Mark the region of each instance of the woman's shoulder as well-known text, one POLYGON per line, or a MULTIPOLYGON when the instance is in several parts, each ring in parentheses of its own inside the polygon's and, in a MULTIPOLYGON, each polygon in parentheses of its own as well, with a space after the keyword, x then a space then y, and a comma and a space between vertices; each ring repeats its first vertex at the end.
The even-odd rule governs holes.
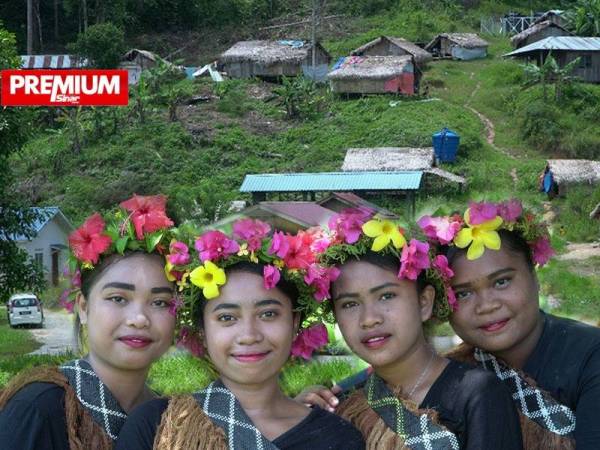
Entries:
POLYGON ((351 423, 339 416, 315 406, 311 410, 308 416, 295 427, 273 442, 280 448, 312 448, 313 450, 324 449, 360 449, 364 448, 364 441, 361 433, 351 423))
POLYGON ((42 413, 52 416, 60 411, 64 416, 64 402, 65 392, 64 388, 53 383, 45 382, 35 382, 22 386, 7 403, 5 409, 18 406, 21 408, 33 408, 42 413))

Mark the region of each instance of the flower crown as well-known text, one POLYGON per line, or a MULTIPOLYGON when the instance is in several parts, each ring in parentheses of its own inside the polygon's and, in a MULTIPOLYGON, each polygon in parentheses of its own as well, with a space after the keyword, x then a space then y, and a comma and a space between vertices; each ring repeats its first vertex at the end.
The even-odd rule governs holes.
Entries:
POLYGON ((164 195, 146 196, 135 195, 131 198, 119 204, 120 208, 104 216, 96 212, 85 220, 83 224, 69 235, 68 239, 70 250, 68 261, 68 271, 64 274, 69 276, 71 287, 62 293, 59 303, 71 313, 74 307, 74 296, 81 287, 81 273, 85 270, 92 270, 101 258, 116 253, 123 255, 125 251, 144 251, 148 253, 165 254, 168 229, 174 225, 172 220, 166 215, 166 203, 167 199, 164 195))
POLYGON ((543 266, 555 253, 551 246, 549 233, 546 224, 540 221, 536 221, 536 216, 531 212, 523 209, 521 202, 515 198, 501 203, 479 202, 470 202, 463 219, 459 215, 438 217, 424 216, 417 222, 429 239, 444 245, 453 245, 459 248, 468 248, 466 255, 468 260, 475 260, 482 256, 486 248, 498 251, 501 247, 501 241, 498 231, 503 229, 515 232, 523 238, 530 247, 533 262, 539 266, 543 266))
POLYGON ((309 359, 313 350, 327 344, 327 331, 322 321, 328 319, 320 303, 328 297, 330 282, 338 276, 337 270, 321 267, 316 261, 316 250, 319 244, 319 235, 312 231, 299 231, 295 236, 278 231, 270 236, 271 229, 270 225, 255 219, 242 219, 233 223, 231 237, 219 230, 210 230, 196 237, 193 232, 181 232, 180 239, 171 243, 165 270, 169 279, 178 283, 185 299, 180 317, 181 321, 180 341, 191 350, 194 345, 191 337, 190 319, 200 291, 205 300, 209 301, 220 294, 219 288, 227 283, 226 268, 240 262, 249 262, 263 265, 263 281, 265 289, 273 289, 282 278, 293 283, 300 294, 297 300, 298 311, 302 312, 305 319, 292 348, 292 354, 309 359), (192 246, 196 251, 189 253, 192 246))
POLYGON ((319 260, 326 267, 339 265, 344 263, 351 258, 357 259, 371 251, 377 253, 393 255, 399 259, 400 267, 398 274, 399 279, 417 280, 420 274, 424 271, 428 283, 435 287, 436 293, 433 310, 433 317, 440 321, 446 320, 457 305, 453 290, 450 286, 449 281, 453 274, 452 270, 448 267, 448 262, 445 256, 436 254, 427 242, 413 238, 409 240, 407 232, 395 222, 377 217, 372 210, 365 208, 350 208, 342 211, 331 218, 328 224, 330 231, 330 244, 320 255, 319 260))

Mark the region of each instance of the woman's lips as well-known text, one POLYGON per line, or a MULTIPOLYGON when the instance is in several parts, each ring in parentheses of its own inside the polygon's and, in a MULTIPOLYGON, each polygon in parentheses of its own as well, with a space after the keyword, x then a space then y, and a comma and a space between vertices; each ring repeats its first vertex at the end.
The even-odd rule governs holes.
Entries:
POLYGON ((259 353, 237 354, 233 354, 232 356, 237 360, 241 362, 255 362, 259 361, 263 359, 267 356, 269 352, 261 352, 263 353, 259 353))
POLYGON ((133 348, 142 348, 147 346, 151 344, 152 340, 148 338, 143 337, 129 336, 125 336, 118 339, 126 345, 133 348))
POLYGON ((366 338, 361 341, 367 348, 372 349, 376 349, 381 347, 385 345, 388 341, 391 335, 387 334, 382 335, 374 336, 373 336, 366 338))
POLYGON ((495 332, 500 330, 505 327, 505 326, 509 320, 510 319, 505 319, 503 320, 489 323, 479 328, 487 332, 495 332))

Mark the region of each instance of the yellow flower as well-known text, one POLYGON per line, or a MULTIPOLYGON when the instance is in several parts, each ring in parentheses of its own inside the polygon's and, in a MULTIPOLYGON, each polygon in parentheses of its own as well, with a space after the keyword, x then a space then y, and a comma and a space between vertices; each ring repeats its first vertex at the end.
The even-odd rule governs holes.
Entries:
POLYGON ((226 284, 226 276, 224 270, 219 267, 210 261, 206 261, 203 266, 200 266, 194 269, 190 274, 190 281, 195 285, 202 288, 204 297, 208 300, 217 297, 219 294, 219 290, 218 286, 226 284))
POLYGON ((284 265, 285 267, 285 263, 284 261, 280 259, 277 259, 273 261, 273 265, 280 269, 283 269, 284 265))
POLYGON ((185 272, 184 272, 180 281, 177 281, 178 289, 179 292, 184 291, 182 290, 188 286, 187 278, 188 279, 189 278, 190 274, 191 273, 187 271, 185 272))
POLYGON ((244 244, 241 244, 238 253, 237 251, 237 256, 245 256, 249 255, 248 246, 248 244, 246 243, 242 243, 244 244))
POLYGON ((256 256, 254 251, 252 251, 250 255, 250 261, 254 263, 258 263, 259 261, 257 256, 256 256))
POLYGON ((469 246, 467 253, 467 259, 474 260, 480 257, 484 252, 485 248, 496 250, 500 249, 501 243, 500 236, 496 230, 502 225, 502 218, 499 216, 479 224, 475 225, 470 224, 470 213, 468 208, 464 216, 465 222, 468 227, 461 230, 454 239, 455 245, 460 248, 465 248, 469 246))
POLYGON ((388 245, 391 240, 396 249, 400 249, 406 244, 406 240, 400 231, 398 226, 389 220, 373 219, 363 224, 362 228, 363 232, 369 237, 374 238, 371 250, 376 252, 380 251, 388 245))
POLYGON ((174 266, 173 265, 168 259, 166 259, 166 263, 164 269, 167 280, 171 282, 176 281, 176 277, 172 275, 172 273, 171 272, 174 266))

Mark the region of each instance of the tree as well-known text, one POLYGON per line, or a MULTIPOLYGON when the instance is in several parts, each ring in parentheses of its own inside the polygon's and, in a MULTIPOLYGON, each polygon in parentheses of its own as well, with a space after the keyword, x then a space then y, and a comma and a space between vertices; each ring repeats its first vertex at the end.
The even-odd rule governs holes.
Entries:
MULTIPOLYGON (((4 107, 0 116, 0 169, 0 216, 0 301, 7 300, 9 295, 16 290, 27 290, 40 291, 44 285, 43 273, 28 256, 26 252, 20 249, 15 242, 15 237, 21 235, 32 237, 34 233, 33 225, 37 217, 36 212, 26 206, 9 190, 14 178, 10 168, 9 159, 12 154, 19 150, 28 137, 27 131, 32 129, 33 115, 30 109, 4 107)), ((15 36, 4 29, 0 22, 0 69, 15 68, 20 66, 20 60, 16 51, 16 41, 15 36)))
POLYGON ((109 22, 89 26, 85 32, 79 34, 76 42, 68 45, 69 50, 79 56, 88 60, 91 66, 104 69, 108 69, 117 67, 125 48, 124 33, 122 29, 109 22))
POLYGON ((582 36, 600 36, 600 0, 578 0, 572 8, 568 10, 566 15, 570 22, 576 34, 582 36))
POLYGON ((580 62, 580 58, 577 58, 561 68, 555 58, 549 53, 541 66, 531 63, 523 65, 526 77, 526 80, 523 87, 526 89, 535 85, 542 84, 543 94, 543 98, 546 103, 548 98, 547 93, 547 84, 553 84, 555 89, 555 101, 560 101, 564 86, 576 80, 576 78, 570 74, 580 62))

